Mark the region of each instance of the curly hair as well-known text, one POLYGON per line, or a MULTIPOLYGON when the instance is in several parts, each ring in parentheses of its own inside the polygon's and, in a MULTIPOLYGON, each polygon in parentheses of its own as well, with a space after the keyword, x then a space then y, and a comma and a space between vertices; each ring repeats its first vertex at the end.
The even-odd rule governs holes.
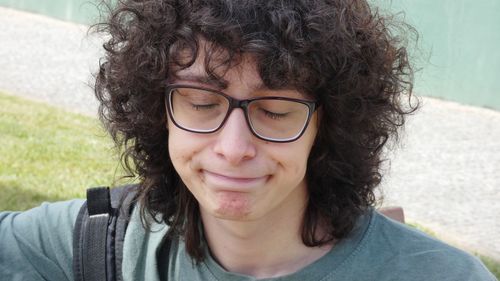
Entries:
POLYGON ((309 198, 302 225, 302 241, 307 246, 319 246, 344 237, 352 230, 357 218, 376 202, 374 190, 381 180, 382 149, 390 138, 397 139, 399 129, 403 126, 406 115, 414 111, 418 105, 411 105, 413 71, 408 59, 406 39, 394 30, 414 31, 410 26, 381 15, 364 0, 149 0, 123 0, 114 5, 106 4, 110 11, 106 21, 95 26, 98 32, 109 34, 104 46, 106 52, 96 76, 95 93, 100 102, 99 117, 121 151, 122 162, 130 173, 139 177, 141 183, 138 198, 143 219, 148 215, 163 221, 170 226, 169 235, 180 235, 185 241, 187 252, 198 261, 204 259, 203 242, 198 203, 183 183, 172 164, 167 146, 166 113, 164 102, 164 93, 172 66, 186 68, 193 64, 199 50, 199 37, 211 43, 208 56, 205 61, 207 73, 215 79, 219 79, 209 58, 225 56, 215 67, 232 67, 242 55, 249 54, 255 58, 258 71, 265 85, 272 89, 292 87, 310 95, 320 103, 321 111, 318 133, 308 160, 306 176, 309 198), (329 235, 318 240, 317 226, 326 222, 329 235))

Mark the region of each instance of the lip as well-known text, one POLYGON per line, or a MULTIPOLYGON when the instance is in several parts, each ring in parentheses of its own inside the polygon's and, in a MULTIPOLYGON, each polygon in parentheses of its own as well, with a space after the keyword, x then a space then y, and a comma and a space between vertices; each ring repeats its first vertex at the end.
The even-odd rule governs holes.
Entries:
POLYGON ((260 176, 254 177, 256 176, 236 175, 230 175, 218 173, 206 170, 202 170, 201 172, 205 180, 205 181, 223 189, 237 190, 238 189, 246 189, 254 187, 265 183, 269 177, 268 175, 264 176, 260 176))

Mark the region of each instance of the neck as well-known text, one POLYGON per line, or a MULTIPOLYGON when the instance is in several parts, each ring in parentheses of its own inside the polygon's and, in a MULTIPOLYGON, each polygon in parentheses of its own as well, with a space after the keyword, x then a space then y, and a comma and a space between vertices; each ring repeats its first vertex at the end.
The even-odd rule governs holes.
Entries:
POLYGON ((312 263, 324 255, 331 249, 332 245, 328 245, 321 247, 308 247, 303 244, 301 233, 301 229, 304 213, 304 208, 294 213, 282 213, 278 212, 272 216, 254 221, 236 221, 219 219, 205 214, 202 210, 202 218, 206 237, 212 256, 228 271, 252 276, 258 278, 269 278, 291 274, 312 263))

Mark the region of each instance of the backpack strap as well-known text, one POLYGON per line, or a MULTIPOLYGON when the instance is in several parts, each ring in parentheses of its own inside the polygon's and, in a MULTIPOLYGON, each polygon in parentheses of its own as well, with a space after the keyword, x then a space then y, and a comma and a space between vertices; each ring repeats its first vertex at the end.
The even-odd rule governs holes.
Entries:
POLYGON ((133 207, 134 200, 138 185, 127 185, 110 190, 106 187, 91 188, 87 190, 87 200, 80 209, 75 225, 73 235, 73 268, 75 281, 122 281, 121 266, 123 257, 122 252, 125 233, 133 207))
POLYGON ((116 221, 111 224, 113 226, 112 230, 108 232, 108 241, 110 241, 108 248, 110 252, 115 254, 110 256, 109 265, 114 264, 114 270, 109 270, 115 274, 113 278, 108 280, 123 281, 122 274, 123 248, 126 230, 135 204, 135 199, 139 185, 129 185, 111 189, 111 203, 112 207, 115 212, 113 217, 116 221))

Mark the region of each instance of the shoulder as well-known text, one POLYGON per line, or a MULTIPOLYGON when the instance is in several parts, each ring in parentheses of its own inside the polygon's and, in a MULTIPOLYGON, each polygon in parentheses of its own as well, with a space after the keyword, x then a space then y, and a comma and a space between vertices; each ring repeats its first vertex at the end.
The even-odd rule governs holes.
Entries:
POLYGON ((446 244, 410 226, 399 223, 373 211, 365 236, 360 244, 359 252, 356 258, 359 266, 370 266, 366 268, 371 274, 370 280, 485 280, 495 280, 491 274, 477 258, 461 250, 446 244))
POLYGON ((31 231, 46 229, 52 231, 65 231, 72 232, 77 215, 85 200, 81 199, 72 200, 50 203, 43 203, 39 206, 23 212, 4 212, 0 213, 0 222, 3 229, 10 229, 21 232, 27 229, 31 231))
POLYGON ((44 203, 37 207, 23 212, 0 212, 0 241, 1 245, 0 258, 2 265, 0 269, 0 275, 18 278, 22 277, 27 280, 45 280, 44 278, 50 276, 58 280, 70 280, 72 276, 72 233, 78 213, 85 200, 74 200, 52 203, 44 203))

